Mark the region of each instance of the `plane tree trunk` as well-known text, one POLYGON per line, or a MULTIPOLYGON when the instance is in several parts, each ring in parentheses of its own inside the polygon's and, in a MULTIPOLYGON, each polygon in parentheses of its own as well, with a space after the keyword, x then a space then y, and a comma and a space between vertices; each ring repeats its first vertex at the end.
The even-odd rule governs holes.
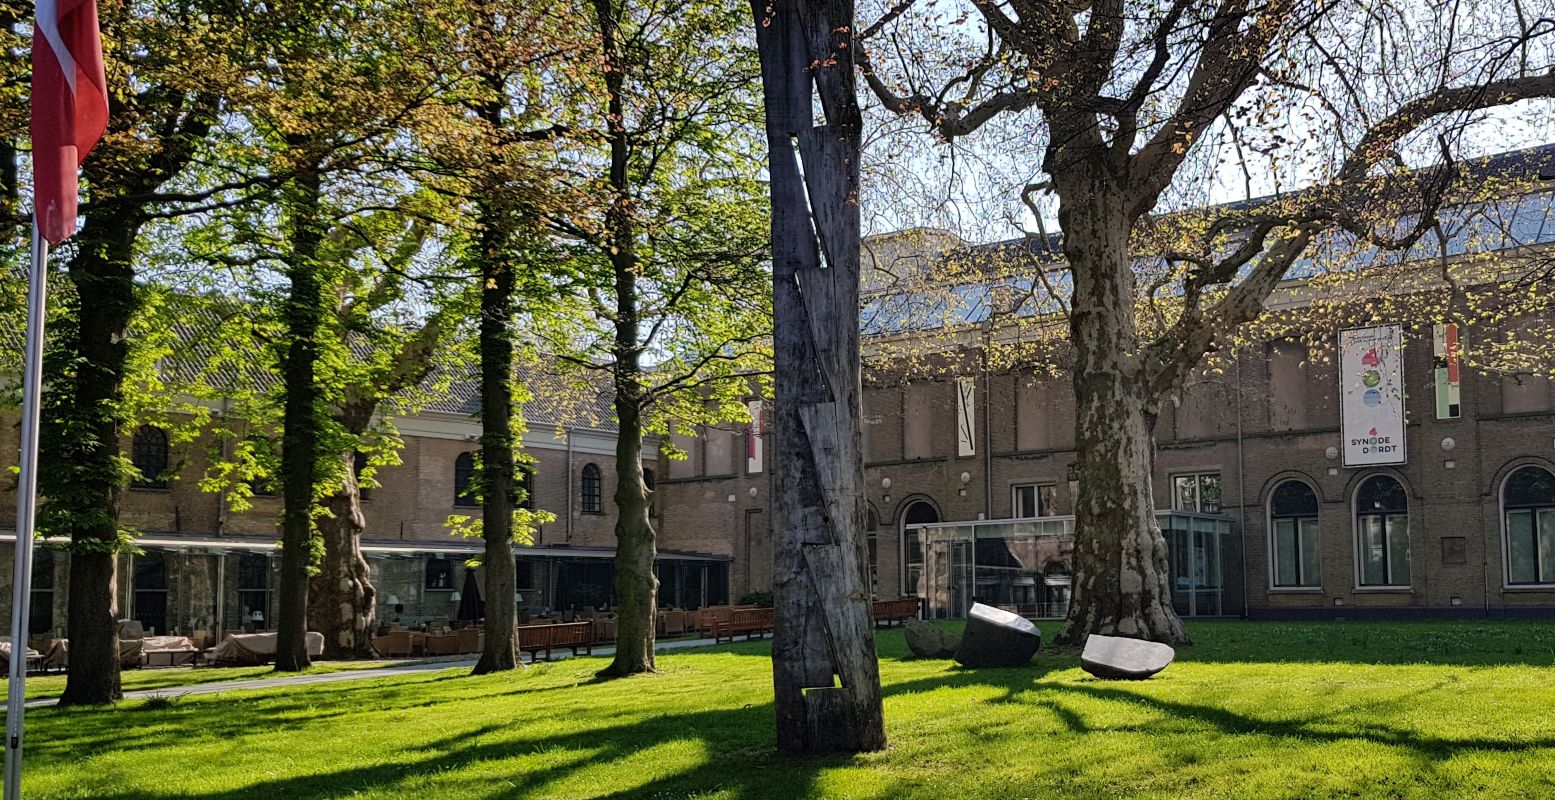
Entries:
POLYGON ((355 451, 347 451, 338 455, 342 472, 339 484, 324 502, 329 514, 316 523, 323 549, 318 571, 311 579, 308 596, 310 625, 324 636, 324 659, 352 659, 369 658, 375 655, 371 640, 375 623, 375 590, 371 582, 371 569, 361 550, 361 537, 367 528, 360 490, 355 473, 355 451))
POLYGON ((1069 326, 1074 350, 1073 385, 1077 405, 1076 436, 1078 493, 1076 516, 1076 572, 1070 611, 1058 641, 1079 645, 1089 633, 1127 636, 1174 644, 1188 643, 1187 631, 1172 607, 1167 547, 1156 520, 1152 491, 1153 433, 1159 405, 1142 370, 1135 319, 1135 279, 1128 249, 1130 226, 1123 198, 1098 169, 1054 182, 1061 198, 1060 214, 1074 285, 1069 326))

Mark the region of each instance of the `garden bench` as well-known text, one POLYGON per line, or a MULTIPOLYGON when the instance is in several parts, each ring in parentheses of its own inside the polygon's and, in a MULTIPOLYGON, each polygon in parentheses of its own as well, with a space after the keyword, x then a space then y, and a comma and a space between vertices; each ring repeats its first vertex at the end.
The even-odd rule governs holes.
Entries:
POLYGON ((551 649, 567 648, 576 656, 580 648, 587 654, 592 655, 593 632, 594 624, 591 620, 582 622, 523 626, 517 628, 518 649, 531 655, 532 659, 538 660, 540 652, 544 652, 548 661, 551 649))
POLYGON ((730 610, 727 618, 720 621, 715 629, 715 642, 721 642, 725 635, 731 643, 735 636, 743 633, 749 639, 755 635, 764 636, 774 629, 774 614, 772 609, 762 609, 756 608, 740 609, 730 610))
POLYGON ((892 600, 877 600, 872 603, 873 613, 876 624, 889 626, 892 622, 901 623, 919 617, 920 609, 920 602, 918 597, 904 597, 892 600))

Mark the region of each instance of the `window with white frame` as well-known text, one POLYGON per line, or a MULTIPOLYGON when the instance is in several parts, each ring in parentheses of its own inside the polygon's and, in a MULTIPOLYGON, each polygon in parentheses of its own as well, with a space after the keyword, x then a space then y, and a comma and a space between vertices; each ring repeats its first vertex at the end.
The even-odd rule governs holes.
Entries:
POLYGON ((1278 588, 1320 587, 1318 501, 1314 490, 1304 481, 1292 479, 1279 484, 1270 495, 1271 551, 1273 555, 1273 585, 1278 588))
POLYGON ((1388 475, 1375 475, 1363 482, 1356 494, 1355 507, 1359 570, 1360 586, 1410 586, 1410 551, 1406 493, 1398 481, 1388 475))
POLYGON ((1174 475, 1172 479, 1173 492, 1172 507, 1176 510, 1203 513, 1221 513, 1221 477, 1219 472, 1202 472, 1198 473, 1174 475))
POLYGON ((1054 516, 1056 512, 1057 484, 1025 484, 1012 486, 1012 509, 1014 518, 1032 518, 1054 516))
POLYGON ((1508 585, 1548 584, 1555 583, 1555 474, 1539 466, 1527 465, 1514 470, 1505 481, 1502 498, 1508 585))

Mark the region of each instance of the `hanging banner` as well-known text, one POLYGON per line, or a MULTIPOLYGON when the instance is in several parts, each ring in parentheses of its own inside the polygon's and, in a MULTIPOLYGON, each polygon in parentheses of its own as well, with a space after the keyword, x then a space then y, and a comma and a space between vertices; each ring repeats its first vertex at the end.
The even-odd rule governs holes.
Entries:
POLYGON ((1460 345, 1458 327, 1455 323, 1435 324, 1433 331, 1433 356, 1437 419, 1456 419, 1461 417, 1460 345))
POLYGON ((957 382, 957 422, 958 456, 963 457, 976 455, 975 420, 975 377, 958 377, 957 382))
POLYGON ((1406 462, 1404 387, 1402 355, 1402 330, 1398 324, 1373 327, 1339 330, 1339 370, 1342 416, 1341 434, 1344 442, 1344 467, 1402 464, 1406 462))

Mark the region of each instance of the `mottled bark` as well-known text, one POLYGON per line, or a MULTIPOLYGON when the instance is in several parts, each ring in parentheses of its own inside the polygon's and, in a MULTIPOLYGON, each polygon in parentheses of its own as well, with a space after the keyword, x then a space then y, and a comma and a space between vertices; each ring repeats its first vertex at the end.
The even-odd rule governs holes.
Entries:
POLYGON ((852 50, 847 48, 854 22, 851 0, 758 0, 753 3, 764 84, 772 200, 775 383, 773 465, 775 626, 773 660, 778 750, 788 753, 819 753, 879 750, 886 745, 867 578, 860 422, 861 400, 858 310, 860 222, 858 200, 861 121, 855 95, 852 50), (819 95, 827 123, 812 127, 812 98, 819 95))
POLYGON ((1158 409, 1138 354, 1128 343, 1138 342, 1134 313, 1135 278, 1128 250, 1130 227, 1122 196, 1100 170, 1087 170, 1059 181, 1060 212, 1074 283, 1070 323, 1074 352, 1073 383, 1077 406, 1076 431, 1078 494, 1076 512, 1076 566, 1071 608, 1058 642, 1080 645, 1090 633, 1127 636, 1174 644, 1188 643, 1187 632, 1171 604, 1167 546, 1156 521, 1152 490, 1153 429, 1158 409))
POLYGON ((286 303, 287 350, 283 365, 284 391, 282 473, 283 494, 282 533, 282 558, 277 629, 276 671, 301 671, 311 664, 306 647, 309 571, 312 554, 314 499, 319 451, 320 422, 315 372, 319 354, 319 337, 323 316, 322 278, 316 260, 322 236, 319 215, 321 176, 316 170, 308 170, 292 181, 285 194, 290 243, 288 274, 291 291, 286 303))
POLYGON ((355 452, 349 451, 340 454, 341 479, 337 489, 325 501, 328 514, 316 523, 324 547, 317 573, 311 579, 308 598, 310 627, 324 635, 324 659, 370 658, 375 655, 371 640, 375 623, 375 590, 371 582, 371 569, 361 550, 360 539, 366 528, 359 487, 355 474, 355 452))

